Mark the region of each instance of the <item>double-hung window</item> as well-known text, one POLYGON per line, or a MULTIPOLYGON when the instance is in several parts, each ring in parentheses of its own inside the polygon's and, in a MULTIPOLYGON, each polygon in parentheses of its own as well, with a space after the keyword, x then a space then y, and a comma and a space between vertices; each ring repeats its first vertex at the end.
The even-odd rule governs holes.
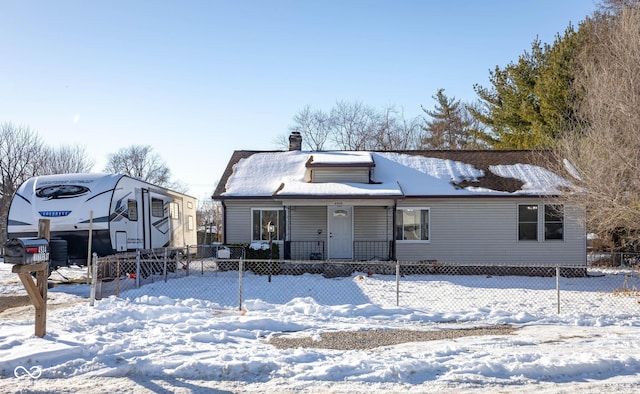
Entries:
POLYGON ((396 212, 396 240, 401 241, 427 241, 430 239, 429 226, 429 222, 430 210, 427 208, 399 208, 396 212))
POLYGON ((556 204, 545 204, 544 218, 544 222, 545 240, 563 240, 564 226, 564 210, 562 205, 556 204))
POLYGON ((542 214, 539 214, 540 210, 539 204, 518 204, 518 240, 523 241, 537 241, 540 226, 544 231, 544 241, 555 240, 563 240, 564 228, 564 207, 560 204, 542 204, 543 210, 542 214))
POLYGON ((518 207, 518 240, 523 241, 531 240, 536 241, 538 240, 538 204, 520 204, 518 207))
POLYGON ((284 240, 285 220, 284 209, 256 209, 252 209, 252 241, 277 240, 284 240), (269 233, 269 225, 271 223, 273 232, 269 233))

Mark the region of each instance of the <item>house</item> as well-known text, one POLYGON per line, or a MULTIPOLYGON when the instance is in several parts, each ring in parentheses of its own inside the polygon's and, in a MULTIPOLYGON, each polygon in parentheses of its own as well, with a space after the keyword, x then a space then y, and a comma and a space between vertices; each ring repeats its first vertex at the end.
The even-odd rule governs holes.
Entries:
POLYGON ((427 262, 540 266, 571 265, 586 266, 585 212, 577 206, 563 206, 556 197, 562 189, 571 187, 571 171, 558 175, 539 163, 549 163, 552 158, 548 151, 449 151, 445 150, 380 152, 366 151, 302 151, 300 135, 292 133, 290 151, 235 151, 212 198, 221 202, 223 207, 223 244, 273 241, 280 245, 280 258, 302 260, 339 260, 350 261, 395 260, 409 262, 427 262))

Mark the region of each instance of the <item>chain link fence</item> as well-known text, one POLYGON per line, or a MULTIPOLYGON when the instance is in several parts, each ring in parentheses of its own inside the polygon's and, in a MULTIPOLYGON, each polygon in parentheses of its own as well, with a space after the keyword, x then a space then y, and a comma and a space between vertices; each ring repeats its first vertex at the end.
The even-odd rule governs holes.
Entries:
POLYGON ((92 296, 96 299, 111 296, 134 298, 144 296, 153 289, 153 294, 163 293, 168 297, 182 299, 195 298, 213 301, 226 308, 243 309, 244 299, 267 299, 273 302, 286 303, 298 297, 311 297, 321 304, 337 305, 341 303, 362 304, 373 304, 385 307, 406 307, 431 311, 470 310, 486 308, 490 305, 509 304, 525 313, 609 313, 619 310, 639 311, 640 281, 637 265, 628 260, 629 265, 622 267, 604 267, 590 264, 583 266, 466 265, 438 263, 434 261, 406 262, 385 261, 341 262, 318 260, 280 260, 248 259, 246 246, 206 246, 178 249, 147 250, 93 259, 92 296))

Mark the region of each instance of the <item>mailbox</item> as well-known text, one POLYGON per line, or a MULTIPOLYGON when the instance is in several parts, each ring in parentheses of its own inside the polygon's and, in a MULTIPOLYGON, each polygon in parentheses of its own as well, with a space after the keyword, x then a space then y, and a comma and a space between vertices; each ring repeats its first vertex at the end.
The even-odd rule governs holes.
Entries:
POLYGON ((22 265, 35 264, 49 261, 50 250, 48 240, 41 238, 10 238, 4 246, 4 262, 11 264, 18 264, 22 265))

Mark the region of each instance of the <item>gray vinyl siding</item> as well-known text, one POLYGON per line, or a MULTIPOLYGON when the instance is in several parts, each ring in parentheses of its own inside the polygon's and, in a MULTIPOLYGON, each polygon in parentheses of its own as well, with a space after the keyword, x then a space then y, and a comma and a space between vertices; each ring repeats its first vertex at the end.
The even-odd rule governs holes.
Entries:
POLYGON ((327 206, 295 206, 288 209, 288 220, 289 226, 288 239, 294 241, 326 241, 327 227, 327 206), (320 229, 320 234, 317 233, 320 229))
POLYGON ((288 208, 287 213, 287 239, 291 241, 290 246, 291 258, 299 260, 310 260, 312 253, 319 253, 320 259, 324 259, 327 251, 327 206, 293 206, 288 208))
POLYGON ((324 183, 328 182, 351 183, 369 183, 369 168, 320 168, 318 169, 313 169, 311 173, 312 183, 324 183))
POLYGON ((518 204, 537 204, 542 208, 545 201, 538 199, 527 200, 518 198, 477 199, 463 199, 405 200, 397 207, 424 207, 430 209, 430 242, 397 242, 397 259, 401 261, 415 261, 434 260, 445 263, 489 264, 544 265, 566 264, 571 265, 586 265, 586 234, 582 211, 573 207, 565 207, 564 240, 544 240, 544 219, 543 210, 539 208, 538 233, 538 241, 518 241, 518 204))
POLYGON ((389 241, 393 239, 393 215, 394 211, 392 207, 372 206, 356 206, 354 209, 354 260, 368 260, 373 259, 384 260, 390 258, 389 253, 389 241))
MULTIPOLYGON (((396 241, 396 258, 400 261, 417 261, 434 260, 445 263, 480 264, 552 265, 586 265, 586 234, 583 211, 574 207, 564 206, 564 240, 544 240, 544 204, 551 201, 535 199, 496 197, 498 198, 408 199, 398 202, 398 207, 428 208, 430 212, 430 238, 429 242, 415 241, 396 241), (539 204, 538 217, 538 241, 518 241, 518 204, 539 204)), ((394 236, 393 221, 395 210, 381 206, 353 206, 354 260, 366 260, 373 256, 384 258, 388 256, 389 242, 394 236)), ((308 260, 311 252, 322 251, 322 257, 326 256, 327 236, 327 206, 286 206, 286 239, 291 241, 291 258, 308 260), (294 246, 298 248, 298 256, 294 252, 294 246)), ((226 243, 246 243, 251 241, 251 208, 283 208, 277 202, 258 200, 242 200, 225 202, 226 228, 226 243)))
POLYGON ((393 221, 392 215, 393 209, 385 207, 371 206, 365 206, 357 207, 354 207, 354 240, 359 241, 368 240, 372 241, 387 240, 392 239, 393 235, 392 227, 393 221))

